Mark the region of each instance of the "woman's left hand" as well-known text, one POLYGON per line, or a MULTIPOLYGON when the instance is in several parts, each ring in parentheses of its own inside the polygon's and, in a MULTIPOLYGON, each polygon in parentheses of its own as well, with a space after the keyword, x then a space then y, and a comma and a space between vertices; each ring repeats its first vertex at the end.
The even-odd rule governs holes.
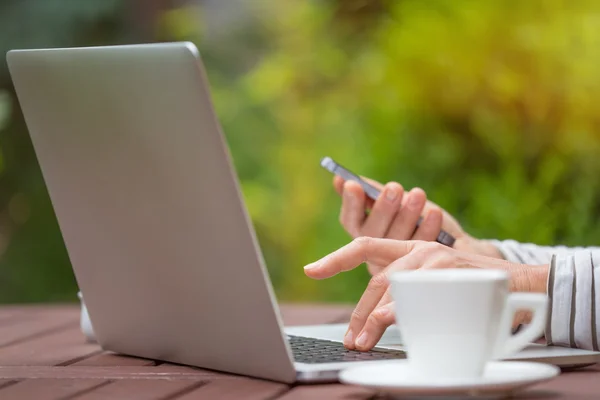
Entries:
POLYGON ((379 239, 367 237, 359 237, 350 243, 316 262, 304 267, 306 275, 314 279, 322 279, 329 278, 341 272, 352 270, 364 262, 388 266, 372 277, 366 289, 352 314, 348 330, 344 338, 344 344, 348 349, 369 350, 376 345, 388 326, 394 323, 394 309, 393 300, 388 289, 389 283, 388 276, 392 271, 426 268, 481 268, 506 270, 509 274, 511 291, 532 292, 545 293, 548 273, 548 265, 536 266, 512 263, 505 260, 456 250, 435 242, 411 241, 401 241, 390 239, 379 239))

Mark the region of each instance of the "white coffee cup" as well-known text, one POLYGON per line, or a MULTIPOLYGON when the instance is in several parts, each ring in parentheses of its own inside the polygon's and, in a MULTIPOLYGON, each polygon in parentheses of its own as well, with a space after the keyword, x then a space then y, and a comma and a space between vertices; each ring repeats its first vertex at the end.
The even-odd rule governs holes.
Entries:
POLYGON ((390 275, 392 295, 395 302, 396 319, 407 353, 407 358, 413 378, 469 381, 481 377, 487 362, 505 358, 519 351, 540 337, 543 333, 546 320, 547 296, 539 293, 509 293, 509 280, 506 272, 499 270, 471 269, 434 269, 396 272, 390 275), (531 322, 513 336, 511 330, 515 314, 519 309, 533 312, 531 322))

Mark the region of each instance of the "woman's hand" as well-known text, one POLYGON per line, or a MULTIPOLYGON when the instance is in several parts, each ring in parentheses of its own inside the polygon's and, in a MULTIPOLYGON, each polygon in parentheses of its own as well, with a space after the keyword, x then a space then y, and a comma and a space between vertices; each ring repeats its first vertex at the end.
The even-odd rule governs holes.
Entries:
POLYGON ((391 272, 424 268, 484 268, 505 270, 509 274, 511 291, 534 292, 545 293, 548 274, 548 265, 534 266, 511 263, 505 260, 456 250, 435 242, 413 241, 402 241, 364 237, 359 237, 349 244, 304 268, 306 275, 315 279, 323 279, 331 277, 341 272, 352 270, 364 262, 384 267, 373 276, 352 314, 349 327, 344 339, 344 344, 348 349, 368 350, 375 346, 388 326, 394 323, 394 307, 392 298, 388 289, 389 285, 388 277, 391 272))
MULTIPOLYGON (((334 186, 336 190, 342 197, 342 204, 340 212, 340 222, 346 231, 354 238, 362 236, 403 240, 435 241, 442 229, 452 235, 456 240, 453 248, 459 250, 492 257, 503 258, 498 250, 490 243, 472 237, 465 232, 457 221, 451 215, 434 203, 428 200, 424 191, 417 187, 406 193, 400 183, 390 182, 384 186, 379 183, 367 178, 362 178, 382 191, 376 202, 368 198, 359 184, 352 181, 345 181, 337 175, 334 179, 334 186), (419 227, 415 226, 422 215, 423 220, 419 227), (365 214, 368 209, 370 214, 365 214)), ((369 261, 367 265, 370 273, 374 275, 381 271, 383 266, 369 261)))

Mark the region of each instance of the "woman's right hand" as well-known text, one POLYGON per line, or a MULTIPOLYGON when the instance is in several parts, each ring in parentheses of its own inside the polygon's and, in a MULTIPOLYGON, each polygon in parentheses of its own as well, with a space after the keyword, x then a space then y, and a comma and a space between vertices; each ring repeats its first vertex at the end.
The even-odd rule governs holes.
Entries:
MULTIPOLYGON (((333 185, 342 198, 342 202, 339 219, 341 224, 352 238, 364 236, 378 238, 386 238, 398 240, 412 240, 435 241, 442 229, 457 239, 453 247, 458 250, 502 259, 501 253, 492 244, 472 237, 465 232, 455 218, 434 203, 428 200, 425 192, 419 188, 414 188, 407 193, 398 182, 389 182, 385 186, 367 178, 363 178, 380 190, 381 194, 376 201, 368 198, 360 185, 353 181, 345 181, 336 175, 333 185), (423 217, 421 224, 417 228, 418 217, 423 217)), ((367 263, 368 270, 372 276, 387 266, 367 263)))

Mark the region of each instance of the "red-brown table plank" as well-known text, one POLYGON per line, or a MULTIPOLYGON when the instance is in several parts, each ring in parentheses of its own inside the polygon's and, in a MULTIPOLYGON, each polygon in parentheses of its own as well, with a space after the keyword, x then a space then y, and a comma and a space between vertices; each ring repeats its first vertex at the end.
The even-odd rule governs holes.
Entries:
POLYGON ((14 325, 15 322, 18 321, 19 317, 26 317, 27 315, 25 312, 17 310, 4 310, 0 308, 0 327, 3 326, 10 325, 14 325))
POLYGON ((0 306, 0 319, 4 319, 5 317, 32 316, 46 315, 47 316, 51 314, 70 314, 74 319, 78 317, 80 311, 76 303, 70 303, 68 304, 57 304, 51 305, 43 304, 21 305, 4 305, 0 306))
POLYGON ((237 399, 254 400, 272 399, 289 390, 287 385, 266 381, 250 379, 240 379, 235 381, 227 380, 217 380, 207 383, 192 391, 180 397, 177 397, 177 400, 214 399, 225 400, 237 399))
POLYGON ((546 391, 533 389, 529 389, 524 391, 518 392, 506 398, 512 400, 594 400, 598 397, 582 396, 567 396, 560 392, 552 391, 546 391))
MULTIPOLYGON (((332 385, 298 385, 287 391, 286 385, 195 368, 164 363, 154 367, 152 361, 106 353, 94 355, 100 348, 96 345, 87 343, 79 331, 78 322, 79 311, 77 307, 38 307, 0 307, 0 344, 10 342, 14 343, 0 348, 0 399, 10 398, 11 393, 16 393, 21 399, 23 393, 35 395, 39 398, 53 398, 81 394, 75 398, 112 398, 117 397, 134 398, 180 398, 187 400, 198 398, 237 398, 238 394, 257 399, 265 398, 300 399, 308 398, 363 399, 375 394, 369 390, 336 384, 332 385), (92 383, 106 386, 99 387, 85 386, 92 383), (48 391, 35 392, 42 387, 48 391)), ((530 389, 519 394, 518 399, 587 399, 596 398, 600 392, 600 366, 579 371, 565 372, 558 378, 530 389)), ((283 321, 288 325, 315 324, 347 321, 353 306, 282 306, 283 321)))
POLYGON ((157 380, 122 380, 113 382, 86 393, 81 396, 74 397, 73 400, 111 400, 116 399, 139 400, 154 400, 175 399, 199 386, 204 384, 203 382, 193 381, 174 381, 163 379, 157 380))
POLYGON ((72 364, 74 366, 102 366, 107 367, 111 366, 115 367, 128 366, 156 366, 156 361, 140 358, 125 356, 107 352, 104 353, 97 354, 72 364))
POLYGON ((333 400, 337 399, 354 400, 368 399, 373 397, 376 393, 373 391, 357 387, 338 384, 324 384, 322 385, 309 385, 297 386, 277 399, 280 400, 303 400, 324 399, 333 400))
POLYGON ((55 314, 71 315, 71 317, 76 318, 79 316, 80 309, 78 303, 70 303, 66 304, 49 304, 13 305, 0 305, 0 317, 9 316, 20 316, 47 315, 55 314))
POLYGON ((72 307, 70 308, 61 307, 57 308, 49 308, 45 311, 39 308, 24 309, 12 308, 8 311, 8 315, 2 324, 0 324, 0 347, 22 342, 42 335, 71 327, 77 327, 79 323, 78 314, 76 308, 72 307))
POLYGON ((0 379, 16 380, 27 379, 53 378, 58 379, 108 379, 112 380, 127 379, 160 379, 183 380, 197 380, 210 378, 213 379, 217 378, 238 379, 242 377, 213 372, 200 369, 189 369, 177 371, 160 370, 158 367, 136 366, 105 367, 97 366, 67 366, 63 367, 59 366, 0 366, 0 379))
POLYGON ((107 383, 106 381, 96 379, 90 380, 76 380, 54 379, 37 379, 23 381, 7 387, 0 389, 0 399, 5 400, 36 400, 40 399, 47 400, 55 400, 67 398, 96 389, 107 383))
POLYGON ((547 392, 560 393, 560 398, 569 399, 600 398, 600 366, 596 365, 580 370, 566 371, 556 378, 552 380, 534 386, 530 389, 532 392, 547 392))
POLYGON ((0 378, 0 389, 5 387, 16 382, 15 380, 8 379, 4 379, 0 378))
POLYGON ((5 366, 47 366, 67 363, 100 351, 99 345, 87 343, 83 335, 77 325, 71 329, 63 330, 55 332, 2 348, 0 352, 0 365, 5 366))
POLYGON ((196 373, 199 371, 205 372, 208 374, 212 373, 219 374, 221 372, 211 371, 191 366, 182 365, 167 363, 163 363, 153 368, 154 370, 162 372, 177 373, 196 373))
POLYGON ((232 375, 225 372, 217 371, 182 365, 177 365, 168 363, 164 363, 152 368, 152 371, 158 373, 177 374, 190 375, 195 375, 202 376, 206 379, 210 380, 227 379, 244 379, 244 377, 240 375, 232 375))

